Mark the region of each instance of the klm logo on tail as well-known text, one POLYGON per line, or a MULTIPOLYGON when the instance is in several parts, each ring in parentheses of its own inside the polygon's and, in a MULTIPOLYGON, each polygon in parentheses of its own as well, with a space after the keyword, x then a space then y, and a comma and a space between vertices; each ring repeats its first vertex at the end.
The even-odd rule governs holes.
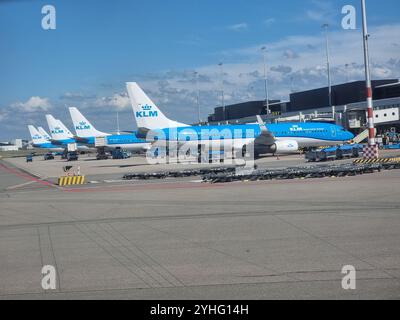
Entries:
POLYGON ((77 130, 90 130, 91 128, 92 127, 85 122, 86 121, 83 121, 78 123, 80 124, 74 128, 77 130))
POLYGON ((60 129, 62 128, 57 127, 55 128, 53 128, 55 129, 51 131, 53 135, 54 134, 63 134, 64 132, 64 130, 60 129))
POLYGON ((136 117, 139 118, 154 118, 158 117, 158 111, 152 111, 152 106, 147 105, 143 105, 145 106, 142 106, 142 111, 140 111, 136 112, 136 117))

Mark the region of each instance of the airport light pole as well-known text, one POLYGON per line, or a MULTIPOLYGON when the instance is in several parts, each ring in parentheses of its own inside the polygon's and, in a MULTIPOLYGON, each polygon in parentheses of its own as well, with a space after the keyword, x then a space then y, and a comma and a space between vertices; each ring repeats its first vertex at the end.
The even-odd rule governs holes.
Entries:
POLYGON ((119 116, 119 111, 117 111, 117 135, 120 135, 120 131, 119 116))
POLYGON ((265 104, 267 115, 271 114, 270 113, 269 102, 268 83, 267 71, 266 62, 266 57, 267 49, 264 45, 261 49, 263 53, 263 58, 264 74, 264 78, 265 96, 265 104))
POLYGON ((196 71, 194 72, 196 84, 196 96, 197 106, 198 120, 199 124, 201 124, 201 120, 200 103, 199 86, 199 73, 196 71))
POLYGON ((292 75, 290 78, 290 83, 291 93, 294 93, 294 79, 292 75))
POLYGON ((331 76, 330 61, 329 42, 329 24, 325 24, 321 27, 325 30, 326 46, 326 51, 327 67, 328 85, 329 103, 329 107, 332 107, 332 91, 331 76))
POLYGON ((220 66, 220 70, 221 84, 221 105, 224 109, 225 106, 224 95, 224 78, 223 80, 224 73, 223 68, 223 64, 221 61, 218 65, 220 66))
POLYGON ((373 153, 375 158, 377 155, 375 135, 374 116, 372 90, 370 70, 369 57, 369 49, 368 42, 370 35, 368 34, 367 23, 366 4, 365 0, 361 0, 362 12, 363 35, 364 55, 365 72, 367 97, 368 115, 369 142, 368 143, 369 147, 374 147, 373 153))

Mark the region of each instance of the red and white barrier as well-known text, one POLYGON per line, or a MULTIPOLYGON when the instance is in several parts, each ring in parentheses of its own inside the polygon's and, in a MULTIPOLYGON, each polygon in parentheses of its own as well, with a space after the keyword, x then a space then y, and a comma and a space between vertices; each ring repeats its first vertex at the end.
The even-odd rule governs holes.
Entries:
POLYGON ((366 159, 375 159, 379 158, 379 149, 378 145, 365 145, 363 149, 363 158, 366 159))

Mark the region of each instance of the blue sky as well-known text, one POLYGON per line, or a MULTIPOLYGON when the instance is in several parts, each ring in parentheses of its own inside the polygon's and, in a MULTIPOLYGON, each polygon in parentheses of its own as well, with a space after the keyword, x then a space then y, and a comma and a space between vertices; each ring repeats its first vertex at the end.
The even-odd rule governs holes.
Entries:
MULTIPOLYGON (((286 99, 291 91, 312 88, 326 84, 323 38, 320 26, 327 21, 331 26, 334 83, 344 82, 346 76, 352 80, 362 79, 362 55, 359 50, 361 38, 360 30, 348 31, 341 29, 341 8, 348 3, 359 8, 359 0, 334 1, 310 0, 152 0, 140 1, 130 0, 102 1, 88 0, 6 1, 0 1, 0 87, 0 111, 1 141, 18 136, 27 137, 26 124, 46 125, 44 118, 46 112, 52 113, 70 126, 71 122, 66 112, 66 106, 77 106, 102 130, 116 130, 116 110, 122 114, 121 126, 128 131, 135 127, 133 115, 126 97, 124 82, 137 80, 168 115, 180 121, 192 122, 196 120, 193 73, 196 69, 200 74, 201 103, 204 119, 218 103, 218 91, 220 84, 218 62, 223 61, 227 103, 263 98, 261 45, 268 46, 268 70, 270 74, 271 97, 286 99), (46 4, 54 5, 57 11, 57 30, 45 31, 41 28, 41 7, 46 4), (350 64, 345 71, 344 64, 350 64)), ((396 0, 367 0, 371 40, 371 59, 374 78, 400 77, 400 3, 396 0)))

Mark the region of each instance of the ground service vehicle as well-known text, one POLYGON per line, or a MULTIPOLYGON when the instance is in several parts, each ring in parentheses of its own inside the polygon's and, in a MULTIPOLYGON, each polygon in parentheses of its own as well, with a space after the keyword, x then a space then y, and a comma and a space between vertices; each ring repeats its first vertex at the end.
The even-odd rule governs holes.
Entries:
POLYGON ((44 155, 44 159, 45 161, 50 160, 54 160, 54 155, 51 153, 47 153, 44 155))
POLYGON ((77 161, 79 157, 78 158, 78 153, 75 151, 71 152, 68 152, 67 155, 67 161, 77 161))

